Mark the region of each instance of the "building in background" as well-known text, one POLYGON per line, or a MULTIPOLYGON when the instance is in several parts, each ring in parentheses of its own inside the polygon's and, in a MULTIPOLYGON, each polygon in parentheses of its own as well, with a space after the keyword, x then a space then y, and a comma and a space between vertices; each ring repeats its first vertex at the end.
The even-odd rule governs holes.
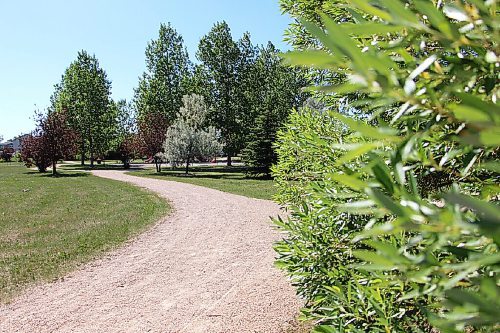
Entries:
POLYGON ((23 140, 30 134, 23 134, 21 135, 16 137, 11 140, 1 143, 0 144, 0 151, 2 151, 6 148, 10 148, 14 150, 15 153, 20 151, 21 149, 22 144, 23 140))

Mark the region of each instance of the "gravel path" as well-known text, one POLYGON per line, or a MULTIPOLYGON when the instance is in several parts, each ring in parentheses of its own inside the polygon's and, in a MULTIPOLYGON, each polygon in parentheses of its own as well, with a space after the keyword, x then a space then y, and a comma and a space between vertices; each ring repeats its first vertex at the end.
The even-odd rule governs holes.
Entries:
POLYGON ((280 212, 278 206, 270 201, 253 199, 188 184, 131 176, 119 171, 93 171, 96 175, 128 182, 151 190, 168 199, 172 204, 174 212, 151 229, 119 249, 104 257, 87 265, 58 281, 34 287, 10 304, 0 306, 0 332, 240 332, 258 332, 273 333, 286 331, 294 321, 300 305, 282 273, 273 266, 274 256, 272 244, 280 235, 270 227, 269 216, 275 216, 280 212))

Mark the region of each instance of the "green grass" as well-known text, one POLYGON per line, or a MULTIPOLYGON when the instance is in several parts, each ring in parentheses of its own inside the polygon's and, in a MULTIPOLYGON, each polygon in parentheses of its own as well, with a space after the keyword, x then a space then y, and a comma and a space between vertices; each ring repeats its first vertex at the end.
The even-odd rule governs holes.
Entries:
POLYGON ((0 163, 0 302, 7 302, 28 286, 43 281, 50 281, 73 269, 78 265, 98 257, 143 230, 169 211, 169 206, 164 200, 146 191, 121 182, 96 177, 84 172, 76 172, 66 171, 58 177, 52 177, 48 174, 39 174, 17 163, 0 163))
POLYGON ((132 171, 128 173, 132 175, 153 178, 182 182, 216 189, 222 191, 249 197, 254 198, 271 200, 275 193, 275 189, 273 185, 273 181, 269 179, 258 179, 246 177, 244 171, 245 169, 241 167, 192 167, 189 169, 190 175, 185 175, 183 169, 173 170, 169 168, 163 168, 161 173, 156 173, 153 168, 150 170, 132 171))

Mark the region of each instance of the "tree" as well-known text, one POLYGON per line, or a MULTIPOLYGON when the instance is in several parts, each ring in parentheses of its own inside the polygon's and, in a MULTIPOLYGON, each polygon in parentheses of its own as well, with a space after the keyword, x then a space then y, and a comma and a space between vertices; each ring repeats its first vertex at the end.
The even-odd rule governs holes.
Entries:
POLYGON ((111 83, 108 79, 104 70, 100 68, 99 63, 96 57, 90 55, 85 51, 80 51, 75 61, 68 67, 63 76, 60 85, 56 86, 56 90, 51 100, 51 106, 57 110, 68 109, 68 119, 71 127, 78 133, 80 140, 80 145, 79 152, 81 155, 82 166, 84 163, 87 151, 90 156, 91 167, 93 165, 96 155, 103 155, 111 143, 115 116, 110 97, 111 91, 111 83))
POLYGON ((248 172, 255 175, 259 174, 269 176, 271 165, 277 162, 277 156, 273 148, 276 138, 276 133, 286 120, 291 110, 303 104, 308 95, 300 90, 308 84, 301 70, 284 65, 278 51, 271 42, 265 48, 261 48, 257 59, 252 68, 252 78, 255 83, 250 92, 249 104, 252 106, 253 123, 246 141, 246 146, 242 153, 245 164, 250 167, 248 172))
POLYGON ((193 94, 182 97, 184 106, 180 108, 178 118, 168 130, 164 146, 166 159, 174 165, 179 162, 185 163, 185 172, 188 174, 190 164, 198 157, 206 157, 216 155, 220 150, 220 146, 217 141, 216 132, 214 128, 210 127, 206 129, 203 128, 208 111, 203 97, 199 95, 193 94))
POLYGON ((197 56, 204 66, 207 77, 207 88, 209 92, 208 103, 211 110, 208 117, 211 124, 220 131, 220 138, 224 146, 224 151, 227 156, 227 164, 231 166, 231 158, 237 154, 242 147, 245 138, 244 123, 243 119, 244 115, 241 111, 245 102, 242 98, 242 93, 241 76, 247 61, 243 58, 251 54, 247 52, 243 53, 239 46, 232 38, 229 27, 225 21, 220 23, 216 23, 209 33, 200 40, 197 56))
POLYGON ((68 126, 68 119, 66 110, 59 112, 53 112, 46 115, 41 114, 37 114, 37 127, 30 137, 24 140, 22 146, 22 158, 27 166, 34 164, 37 166, 40 172, 44 172, 49 165, 52 165, 52 174, 56 176, 57 172, 56 167, 57 161, 74 155, 76 150, 77 134, 68 126))
POLYGON ((146 49, 146 65, 147 69, 140 79, 138 87, 135 91, 134 103, 137 110, 138 136, 139 145, 143 153, 154 159, 157 172, 161 172, 163 145, 166 133, 165 129, 175 120, 178 111, 182 104, 182 96, 189 90, 190 70, 190 63, 187 51, 183 44, 183 39, 170 24, 160 24, 158 39, 149 42, 146 49))
POLYGON ((21 154, 21 159, 28 168, 32 167, 34 165, 36 166, 39 172, 46 172, 47 168, 51 165, 51 161, 50 157, 46 148, 46 144, 45 140, 42 136, 38 136, 33 133, 23 140, 21 154))
POLYGON ((356 0, 296 1, 281 0, 295 10, 317 4, 342 11, 342 15, 325 15, 320 8, 305 13, 295 12, 303 30, 321 46, 314 50, 294 51, 284 56, 290 64, 340 74, 333 80, 312 88, 335 94, 338 101, 357 93, 357 99, 352 102, 361 115, 340 110, 338 102, 328 103, 321 112, 294 112, 287 127, 279 133, 279 161, 274 170, 280 188, 278 198, 291 212, 288 219, 276 222, 287 234, 287 238, 276 245, 280 266, 286 268, 306 303, 305 315, 318 324, 317 331, 328 332, 494 332, 499 328, 500 290, 498 277, 500 236, 498 176, 498 155, 500 142, 499 89, 497 74, 499 37, 497 9, 495 1, 434 1, 400 0, 360 1, 356 0), (307 17, 316 12, 317 20, 307 17), (329 119, 336 121, 327 126, 329 119))
POLYGON ((136 112, 133 103, 129 103, 123 99, 114 103, 116 118, 116 125, 114 145, 114 152, 124 165, 127 170, 130 166, 130 162, 139 150, 138 145, 138 140, 136 118, 136 112))
POLYGON ((14 148, 4 147, 0 154, 0 158, 4 160, 4 162, 10 162, 14 154, 14 148))
POLYGON ((157 172, 161 172, 161 165, 163 158, 162 156, 163 152, 163 145, 166 135, 166 131, 165 129, 169 127, 169 122, 165 115, 158 113, 148 113, 138 119, 138 146, 142 154, 152 158, 154 160, 157 172))
POLYGON ((139 118, 144 118, 146 114, 157 113, 162 114, 165 119, 171 124, 175 119, 177 113, 182 104, 182 96, 188 92, 189 87, 190 63, 187 51, 183 44, 183 39, 169 23, 166 25, 161 23, 158 38, 149 42, 145 50, 147 71, 141 77, 138 88, 135 91, 135 96, 134 101, 138 114, 139 118))

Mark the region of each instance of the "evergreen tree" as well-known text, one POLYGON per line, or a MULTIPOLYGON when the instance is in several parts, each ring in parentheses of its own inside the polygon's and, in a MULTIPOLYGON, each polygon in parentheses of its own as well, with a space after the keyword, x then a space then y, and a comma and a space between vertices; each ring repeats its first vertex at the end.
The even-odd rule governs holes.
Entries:
POLYGON ((259 174, 269 176, 271 165, 275 163, 277 159, 273 146, 276 139, 276 133, 286 120, 291 110, 300 106, 304 102, 308 95, 300 90, 308 83, 300 70, 291 68, 283 64, 281 58, 278 56, 279 52, 270 41, 266 47, 260 49, 258 57, 252 69, 252 77, 254 85, 250 91, 251 95, 250 102, 253 109, 254 124, 247 138, 247 143, 243 153, 243 161, 250 167, 248 172, 255 175, 259 174))

